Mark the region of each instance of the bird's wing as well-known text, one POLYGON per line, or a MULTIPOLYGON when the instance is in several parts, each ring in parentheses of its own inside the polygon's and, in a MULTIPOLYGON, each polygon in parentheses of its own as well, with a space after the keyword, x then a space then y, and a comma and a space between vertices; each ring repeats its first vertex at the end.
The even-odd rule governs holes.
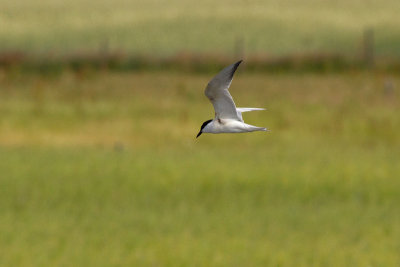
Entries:
POLYGON ((245 108, 239 107, 241 108, 237 108, 237 112, 238 111, 242 113, 244 112, 255 111, 265 110, 265 108, 245 108))
POLYGON ((265 110, 265 108, 248 108, 238 107, 240 108, 236 108, 238 114, 242 121, 243 121, 242 114, 242 113, 252 111, 256 111, 265 110))
POLYGON ((216 75, 208 84, 205 90, 205 94, 210 100, 214 107, 216 117, 223 119, 235 119, 241 121, 241 117, 238 113, 233 99, 228 90, 233 78, 235 72, 242 60, 241 60, 225 68, 216 75))

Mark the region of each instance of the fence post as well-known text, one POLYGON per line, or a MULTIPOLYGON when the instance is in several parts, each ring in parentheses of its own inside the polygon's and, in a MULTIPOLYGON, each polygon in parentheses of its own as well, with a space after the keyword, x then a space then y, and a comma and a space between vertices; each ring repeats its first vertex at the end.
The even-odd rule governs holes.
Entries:
POLYGON ((375 63, 374 54, 374 32, 372 28, 367 28, 364 30, 363 37, 363 61, 366 67, 369 68, 373 68, 375 63))
POLYGON ((236 59, 244 59, 245 51, 245 45, 244 38, 242 37, 237 37, 235 43, 234 51, 236 59))

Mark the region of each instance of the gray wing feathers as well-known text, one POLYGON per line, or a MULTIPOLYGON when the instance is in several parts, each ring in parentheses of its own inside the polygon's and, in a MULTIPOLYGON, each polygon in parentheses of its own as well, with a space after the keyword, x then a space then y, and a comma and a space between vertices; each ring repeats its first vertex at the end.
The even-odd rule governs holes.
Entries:
POLYGON ((241 60, 225 68, 216 75, 208 84, 205 91, 205 94, 213 104, 215 111, 217 117, 221 118, 240 119, 238 112, 237 112, 235 104, 228 90, 233 78, 234 73, 242 61, 241 60))

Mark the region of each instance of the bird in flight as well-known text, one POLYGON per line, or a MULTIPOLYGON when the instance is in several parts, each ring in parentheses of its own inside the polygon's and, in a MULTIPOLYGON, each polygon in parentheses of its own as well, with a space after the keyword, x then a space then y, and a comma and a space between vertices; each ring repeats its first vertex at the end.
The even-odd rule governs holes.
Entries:
POLYGON ((228 90, 232 81, 234 73, 242 61, 241 60, 225 68, 216 75, 208 84, 205 90, 205 94, 213 105, 215 112, 215 118, 208 120, 203 123, 199 132, 196 137, 197 138, 203 133, 238 133, 258 131, 267 131, 267 129, 262 127, 258 127, 244 123, 242 116, 243 111, 244 112, 259 110, 266 110, 262 108, 236 108, 234 101, 228 90))

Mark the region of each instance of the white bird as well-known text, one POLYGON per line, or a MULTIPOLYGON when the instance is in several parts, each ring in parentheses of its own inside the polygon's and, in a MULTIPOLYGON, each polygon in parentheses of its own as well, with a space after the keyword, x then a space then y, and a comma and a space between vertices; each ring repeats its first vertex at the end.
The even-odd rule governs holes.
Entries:
POLYGON ((267 129, 262 127, 258 127, 244 123, 242 116, 243 111, 244 112, 259 110, 266 110, 262 108, 236 108, 234 101, 228 90, 232 81, 234 73, 242 61, 241 60, 225 68, 216 75, 208 84, 205 90, 205 94, 214 106, 215 114, 215 118, 211 120, 208 120, 203 123, 199 132, 196 137, 197 138, 203 133, 238 133, 258 131, 267 131, 267 129))

